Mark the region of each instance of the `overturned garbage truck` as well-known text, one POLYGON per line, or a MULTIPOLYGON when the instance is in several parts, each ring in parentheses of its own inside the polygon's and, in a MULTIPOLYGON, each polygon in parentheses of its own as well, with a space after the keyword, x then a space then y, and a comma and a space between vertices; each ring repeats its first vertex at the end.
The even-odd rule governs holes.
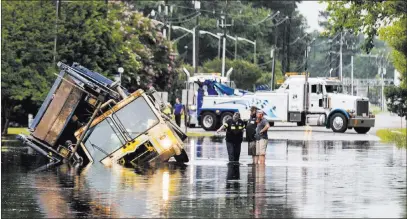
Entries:
POLYGON ((76 62, 71 66, 59 62, 58 66, 61 70, 57 78, 43 103, 29 128, 29 136, 20 134, 18 138, 41 154, 49 158, 51 163, 55 164, 68 161, 80 164, 99 162, 107 166, 117 163, 126 166, 135 166, 168 161, 173 156, 177 162, 188 162, 188 157, 183 147, 183 142, 187 137, 183 131, 163 112, 165 105, 153 87, 146 91, 140 89, 132 93, 123 88, 118 81, 112 81, 100 74, 87 69, 76 62))

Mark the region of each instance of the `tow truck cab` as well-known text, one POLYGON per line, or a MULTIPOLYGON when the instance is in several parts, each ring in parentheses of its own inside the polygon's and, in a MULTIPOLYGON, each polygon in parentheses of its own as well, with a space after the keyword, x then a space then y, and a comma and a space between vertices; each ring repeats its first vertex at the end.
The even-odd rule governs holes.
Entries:
POLYGON ((317 125, 324 125, 328 128, 330 128, 335 132, 345 132, 347 129, 354 128, 357 133, 367 133, 374 125, 375 121, 375 117, 369 110, 369 102, 368 98, 343 94, 341 82, 336 78, 310 78, 306 79, 304 75, 298 75, 294 76, 290 76, 280 87, 275 93, 288 94, 288 99, 287 120, 290 122, 297 122, 298 125, 304 125, 313 117, 317 119, 317 125))
POLYGON ((188 96, 189 101, 188 112, 188 119, 187 124, 190 128, 199 125, 207 131, 211 131, 215 130, 228 120, 232 118, 234 112, 239 112, 242 118, 248 118, 249 114, 247 110, 249 109, 249 102, 246 98, 247 91, 236 89, 233 81, 231 81, 229 77, 231 72, 231 69, 226 77, 221 77, 220 74, 214 73, 204 73, 196 74, 192 77, 189 78, 189 92, 187 96, 187 90, 183 90, 183 103, 186 104, 186 97, 188 96))

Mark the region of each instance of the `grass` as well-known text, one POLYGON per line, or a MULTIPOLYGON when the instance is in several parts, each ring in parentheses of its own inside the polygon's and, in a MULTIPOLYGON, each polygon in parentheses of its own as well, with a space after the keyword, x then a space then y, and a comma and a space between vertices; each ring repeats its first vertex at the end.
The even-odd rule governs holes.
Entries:
POLYGON ((407 143, 406 128, 401 128, 403 129, 398 128, 400 129, 381 129, 376 132, 376 135, 381 138, 382 141, 385 142, 395 143, 396 145, 397 146, 403 148, 407 148, 407 143))
POLYGON ((208 137, 215 136, 215 134, 214 133, 202 132, 187 132, 187 136, 190 137, 208 137))

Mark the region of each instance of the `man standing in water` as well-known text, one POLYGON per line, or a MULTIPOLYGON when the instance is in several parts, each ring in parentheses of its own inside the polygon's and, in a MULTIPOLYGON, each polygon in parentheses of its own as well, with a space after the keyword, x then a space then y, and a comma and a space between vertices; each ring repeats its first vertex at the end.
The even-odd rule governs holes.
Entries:
POLYGON ((176 98, 176 102, 174 106, 174 115, 176 124, 180 127, 181 127, 181 116, 183 112, 183 106, 180 102, 179 98, 176 98))
POLYGON ((241 144, 243 140, 243 134, 244 124, 242 120, 240 118, 240 113, 236 112, 233 116, 233 118, 229 120, 218 129, 217 132, 218 133, 223 130, 226 129, 226 142, 229 159, 230 162, 238 162, 240 157, 241 148, 241 144))
POLYGON ((260 110, 259 111, 258 109, 256 117, 257 117, 256 123, 257 121, 256 134, 256 153, 259 165, 260 164, 265 164, 265 160, 266 150, 268 142, 268 137, 267 132, 270 126, 269 125, 268 121, 264 117, 264 112, 260 110))
POLYGON ((248 155, 251 155, 253 160, 253 164, 257 164, 258 162, 258 160, 256 154, 256 135, 255 137, 257 125, 256 120, 256 112, 258 109, 254 106, 252 106, 250 110, 250 118, 247 123, 246 128, 246 139, 248 143, 248 155))

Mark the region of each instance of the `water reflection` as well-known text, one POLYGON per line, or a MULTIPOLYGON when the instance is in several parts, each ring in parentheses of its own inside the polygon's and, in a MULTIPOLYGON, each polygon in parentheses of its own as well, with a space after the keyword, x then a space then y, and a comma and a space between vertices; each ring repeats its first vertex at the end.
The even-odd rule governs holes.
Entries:
POLYGON ((30 171, 42 165, 45 161, 31 152, 25 147, 10 147, 2 152, 2 217, 181 217, 278 217, 400 217, 405 215, 406 209, 406 155, 404 151, 376 142, 298 141, 269 141, 266 166, 250 166, 251 159, 247 154, 247 145, 243 144, 240 165, 227 164, 227 154, 223 138, 190 138, 186 146, 191 162, 186 165, 169 164, 148 168, 127 169, 117 165, 110 168, 95 164, 84 167, 76 167, 65 164, 42 172, 34 173, 30 171))

